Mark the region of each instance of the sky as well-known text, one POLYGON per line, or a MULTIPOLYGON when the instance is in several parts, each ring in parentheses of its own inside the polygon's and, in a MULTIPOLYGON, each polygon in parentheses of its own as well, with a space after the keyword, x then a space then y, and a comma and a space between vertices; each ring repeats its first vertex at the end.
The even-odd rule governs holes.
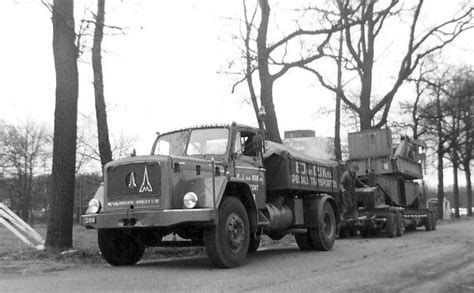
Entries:
MULTIPOLYGON (((240 17, 241 2, 216 0, 200 1, 110 1, 106 2, 106 24, 124 27, 124 35, 112 30, 104 37, 103 56, 105 91, 110 131, 113 137, 124 135, 132 138, 138 154, 148 154, 157 131, 162 132, 193 125, 238 122, 256 126, 253 110, 245 100, 247 93, 245 87, 240 87, 235 94, 231 93, 232 80, 229 76, 218 72, 234 58, 237 50, 229 35, 237 30, 236 22, 228 19, 240 17)), ((53 129, 55 93, 55 76, 52 49, 52 27, 50 11, 38 0, 2 0, 0 4, 0 28, 3 41, 0 49, 0 119, 13 124, 32 119, 44 124, 53 129)), ((333 97, 306 74, 291 70, 287 76, 275 84, 275 104, 281 132, 296 129, 313 129, 318 136, 333 136, 333 116, 325 110, 333 108, 333 97)), ((80 85, 79 96, 79 116, 94 117, 94 98, 90 57, 85 53, 79 64, 80 85)), ((444 56, 445 60, 453 63, 472 62, 474 35, 471 31, 460 39, 455 46, 448 47, 444 56)), ((442 18, 455 8, 453 2, 431 0, 427 4, 423 18, 426 22, 442 18)), ((75 22, 83 17, 85 7, 96 9, 95 0, 76 1, 75 22)), ((396 99, 410 99, 410 90, 403 87, 396 99)), ((391 29, 393 33, 388 35, 394 38, 400 34, 401 29, 395 24, 391 29)), ((378 59, 390 65, 391 56, 381 54, 378 59)), ((389 46, 397 46, 396 42, 389 42, 389 46)))

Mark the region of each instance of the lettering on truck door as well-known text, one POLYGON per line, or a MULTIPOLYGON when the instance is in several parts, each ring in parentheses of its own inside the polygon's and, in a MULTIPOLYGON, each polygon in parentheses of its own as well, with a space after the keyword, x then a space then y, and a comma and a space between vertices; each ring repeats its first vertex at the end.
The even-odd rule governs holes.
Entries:
POLYGON ((245 180, 250 186, 253 197, 256 202, 257 208, 263 208, 265 204, 265 171, 262 162, 262 154, 261 143, 259 140, 258 133, 251 129, 239 129, 239 130, 236 136, 235 145, 236 160, 235 161, 235 176, 240 179, 245 180))

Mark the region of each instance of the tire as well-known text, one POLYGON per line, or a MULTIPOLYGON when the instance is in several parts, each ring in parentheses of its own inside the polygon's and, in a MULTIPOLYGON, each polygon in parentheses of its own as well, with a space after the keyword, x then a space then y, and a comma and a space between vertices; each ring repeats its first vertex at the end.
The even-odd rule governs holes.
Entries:
POLYGON ((432 225, 433 219, 432 221, 433 216, 431 212, 429 212, 428 211, 427 216, 424 220, 424 224, 426 232, 427 231, 431 231, 432 229, 432 225))
MULTIPOLYGON (((316 249, 322 251, 327 251, 331 250, 334 244, 336 237, 336 221, 334 211, 331 205, 327 200, 323 204, 322 215, 318 216, 318 220, 317 227, 313 229, 309 229, 309 235, 316 249)), ((321 204, 321 202, 318 203, 321 204)))
POLYGON ((252 253, 256 252, 260 244, 260 237, 257 235, 253 233, 252 234, 249 240, 248 253, 252 253))
POLYGON ((399 237, 403 236, 405 228, 403 222, 403 214, 401 213, 396 213, 396 221, 397 223, 396 236, 399 237))
POLYGON ((432 223, 431 227, 432 225, 432 230, 436 230, 436 224, 437 218, 435 213, 432 213, 432 223))
POLYGON ((98 242, 100 251, 104 259, 110 264, 114 266, 127 266, 136 264, 143 256, 145 248, 137 239, 137 234, 132 231, 128 231, 116 229, 98 229, 98 242))
POLYGON ((340 239, 344 239, 350 237, 350 233, 349 228, 345 227, 344 228, 340 228, 339 233, 339 237, 340 239))
POLYGON ((395 237, 397 233, 397 221, 396 214, 391 212, 390 211, 387 215, 385 227, 387 234, 388 237, 391 238, 395 237))
POLYGON ((368 238, 372 236, 372 231, 368 228, 363 228, 359 230, 361 237, 366 238, 368 238))
POLYGON ((316 250, 316 247, 313 242, 310 236, 310 231, 309 233, 310 228, 307 229, 309 230, 305 233, 299 233, 294 235, 295 237, 296 242, 301 251, 307 251, 316 250))
POLYGON ((249 247, 250 235, 249 221, 247 213, 242 203, 235 197, 227 196, 223 198, 218 211, 218 224, 207 228, 204 232, 204 243, 206 251, 213 265, 220 268, 230 268, 240 266, 245 259, 249 247))

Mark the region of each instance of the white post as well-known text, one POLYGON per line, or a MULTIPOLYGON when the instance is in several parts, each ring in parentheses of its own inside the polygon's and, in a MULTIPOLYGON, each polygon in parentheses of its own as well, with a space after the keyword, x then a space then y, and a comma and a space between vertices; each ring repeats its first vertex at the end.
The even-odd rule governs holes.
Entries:
POLYGON ((43 251, 45 242, 39 233, 38 233, 12 211, 4 204, 0 203, 0 223, 4 225, 8 229, 19 238, 28 245, 36 248, 43 251), (24 235, 19 232, 21 231, 29 237, 34 239, 38 244, 36 246, 30 241, 24 235))

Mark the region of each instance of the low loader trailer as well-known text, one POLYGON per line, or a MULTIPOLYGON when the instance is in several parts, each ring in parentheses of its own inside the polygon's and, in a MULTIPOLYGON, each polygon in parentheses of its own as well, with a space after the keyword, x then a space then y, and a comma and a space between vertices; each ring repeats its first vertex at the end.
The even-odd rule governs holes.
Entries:
POLYGON ((352 219, 342 219, 339 235, 345 237, 355 235, 358 230, 363 237, 374 236, 385 229, 388 238, 402 236, 405 230, 413 230, 422 225, 428 231, 436 229, 436 211, 426 208, 426 199, 423 192, 420 188, 420 184, 423 185, 423 165, 425 158, 426 145, 422 142, 403 136, 397 145, 392 145, 392 135, 390 129, 372 129, 349 134, 349 161, 356 166, 356 176, 369 187, 356 189, 357 204, 360 219, 356 222, 352 219))
POLYGON ((337 200, 340 195, 338 166, 335 162, 313 159, 279 144, 265 141, 263 130, 234 123, 229 125, 219 125, 189 128, 158 135, 153 145, 151 154, 146 156, 133 156, 108 163, 104 168, 104 181, 89 206, 81 221, 86 228, 97 229, 99 247, 102 255, 109 264, 116 266, 136 264, 142 257, 146 247, 196 245, 203 245, 212 263, 215 267, 229 268, 241 265, 248 254, 257 250, 261 236, 265 234, 274 239, 280 239, 287 234, 294 234, 297 244, 301 250, 331 250, 335 241, 340 217, 337 200), (165 240, 170 233, 180 236, 180 241, 165 240))

